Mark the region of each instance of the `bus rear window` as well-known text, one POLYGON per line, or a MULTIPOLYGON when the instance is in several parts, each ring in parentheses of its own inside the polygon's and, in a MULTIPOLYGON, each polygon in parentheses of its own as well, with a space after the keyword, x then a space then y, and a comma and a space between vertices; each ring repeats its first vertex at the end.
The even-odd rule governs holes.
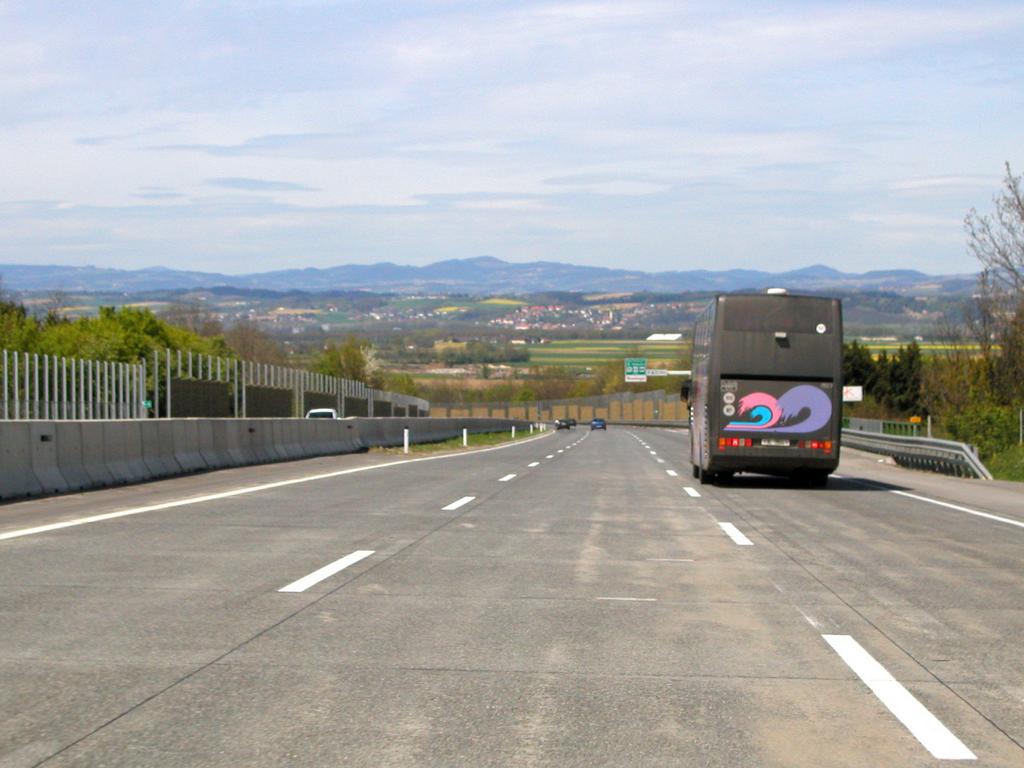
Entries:
POLYGON ((831 334, 833 329, 834 310, 832 300, 809 297, 789 297, 784 300, 770 295, 760 296, 744 296, 726 297, 722 304, 724 315, 723 322, 725 331, 743 332, 831 334))

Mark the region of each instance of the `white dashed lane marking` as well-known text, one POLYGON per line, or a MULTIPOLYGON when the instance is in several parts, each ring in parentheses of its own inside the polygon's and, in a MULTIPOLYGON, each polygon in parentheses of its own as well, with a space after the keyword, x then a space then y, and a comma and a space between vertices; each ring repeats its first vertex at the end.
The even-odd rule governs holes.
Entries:
POLYGON ((700 498, 701 494, 693 487, 684 487, 684 491, 691 497, 696 498, 700 498))
POLYGON ((499 482, 507 482, 513 480, 517 476, 515 473, 511 473, 499 478, 499 482))
POLYGON ((976 760, 976 755, 969 749, 855 640, 850 635, 822 635, 822 637, 889 710, 936 759, 955 760, 976 760))
POLYGON ((619 601, 642 602, 654 602, 658 601, 654 598, 621 597, 597 597, 596 600, 603 601, 619 601))
POLYGON ((359 561, 373 554, 375 551, 356 551, 317 570, 298 580, 280 588, 278 592, 300 593, 359 561))
POLYGON ((669 469, 665 472, 671 477, 678 477, 678 474, 675 470, 669 469))
POLYGON ((475 499, 475 496, 465 496, 449 504, 442 508, 443 511, 452 511, 456 510, 475 499))
POLYGON ((748 539, 735 525, 729 522, 720 522, 719 525, 722 529, 737 545, 744 546, 752 546, 753 542, 748 539))

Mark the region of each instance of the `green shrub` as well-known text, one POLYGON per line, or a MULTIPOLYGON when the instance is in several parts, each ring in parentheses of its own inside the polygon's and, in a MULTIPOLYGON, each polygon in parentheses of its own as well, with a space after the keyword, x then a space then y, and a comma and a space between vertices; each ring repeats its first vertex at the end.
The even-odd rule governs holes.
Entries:
POLYGON ((1007 450, 1018 442, 1018 412, 1016 408, 988 403, 972 403, 960 410, 947 416, 945 422, 946 427, 953 439, 978 446, 984 460, 1007 450))
POLYGON ((996 479, 1018 481, 1024 481, 1024 446, 1017 445, 992 456, 985 464, 996 479))

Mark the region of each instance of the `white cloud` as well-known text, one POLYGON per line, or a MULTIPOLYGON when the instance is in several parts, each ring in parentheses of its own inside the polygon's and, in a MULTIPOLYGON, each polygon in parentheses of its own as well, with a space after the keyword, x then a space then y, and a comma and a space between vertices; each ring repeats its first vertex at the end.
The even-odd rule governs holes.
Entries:
POLYGON ((891 182, 888 186, 892 191, 923 191, 959 189, 994 189, 999 183, 998 177, 963 175, 951 175, 949 176, 938 176, 904 179, 891 182))
POLYGON ((799 253, 844 254, 861 238, 895 231, 888 241, 874 240, 880 262, 959 271, 966 258, 954 232, 936 249, 933 229, 950 230, 972 203, 984 205, 998 185, 1004 159, 1016 162, 1023 111, 1012 85, 1024 76, 1016 53, 1024 22, 1024 6, 989 2, 965 7, 916 3, 742 5, 716 2, 415 2, 407 4, 198 0, 144 4, 132 15, 104 2, 58 14, 33 5, 0 6, 0 168, 0 200, 59 200, 73 207, 61 212, 0 208, 18 241, 3 252, 43 253, 68 226, 82 237, 60 240, 63 255, 109 237, 111 262, 132 254, 177 255, 204 267, 211 237, 240 239, 216 247, 274 266, 300 252, 320 260, 390 258, 398 261, 487 252, 508 258, 629 259, 648 268, 669 268, 688 258, 728 267, 759 258, 767 265, 801 266, 799 253), (211 196, 208 179, 250 195, 211 196))
POLYGON ((929 215, 909 213, 854 213, 849 218, 851 222, 877 224, 896 229, 914 229, 918 228, 931 229, 962 229, 962 219, 929 215))

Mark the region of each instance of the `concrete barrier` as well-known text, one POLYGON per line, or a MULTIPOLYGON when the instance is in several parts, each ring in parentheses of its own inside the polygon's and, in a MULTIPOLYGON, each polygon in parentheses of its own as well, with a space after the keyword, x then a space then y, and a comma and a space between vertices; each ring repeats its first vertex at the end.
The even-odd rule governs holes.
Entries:
POLYGON ((72 491, 83 490, 94 486, 93 482, 85 467, 85 460, 83 452, 82 427, 81 422, 71 421, 58 421, 54 423, 56 435, 57 459, 59 469, 68 486, 67 490, 72 491))
POLYGON ((216 438, 219 430, 222 431, 229 460, 229 466, 241 466, 255 463, 254 458, 248 450, 247 441, 247 435, 243 438, 244 432, 241 420, 229 419, 219 419, 214 432, 216 438))
POLYGON ((237 439, 237 433, 229 434, 227 421, 223 419, 209 419, 211 431, 212 443, 212 453, 208 459, 204 452, 204 457, 212 467, 222 468, 236 466, 241 463, 241 456, 238 443, 232 444, 232 438, 237 439))
POLYGON ((149 472, 149 477, 165 477, 184 473, 181 466, 176 459, 174 453, 174 435, 173 422, 168 420, 155 420, 151 422, 140 422, 140 429, 143 454, 143 460, 149 472))
POLYGON ((199 452, 207 468, 214 469, 227 466, 228 459, 224 448, 218 449, 214 436, 214 420, 210 419, 197 419, 199 452))
POLYGON ((361 417, 356 420, 356 427, 359 433, 361 447, 366 448, 380 446, 384 445, 384 427, 383 423, 384 419, 365 417, 361 417))
POLYGON ((171 419, 174 458, 184 472, 192 472, 206 469, 208 465, 204 460, 200 449, 199 420, 195 419, 171 419))
MULTIPOLYGON (((124 484, 143 479, 140 475, 134 472, 129 463, 127 440, 128 435, 124 430, 119 428, 119 423, 114 421, 101 421, 99 433, 99 452, 115 484, 124 484)), ((137 455, 141 456, 141 446, 137 455)))
POLYGON ((100 487, 112 485, 118 483, 108 463, 104 435, 104 421, 82 421, 80 425, 82 460, 83 468, 91 480, 91 487, 100 487))
POLYGON ((409 428, 411 443, 435 442, 459 436, 465 426, 472 434, 508 430, 513 423, 525 430, 529 422, 500 419, 358 417, 338 420, 268 419, 198 419, 71 421, 0 421, 0 500, 143 481, 201 470, 353 452, 376 446, 401 446, 404 429, 409 428))
POLYGON ((123 443, 126 451, 125 458, 131 477, 130 482, 137 482, 147 479, 151 476, 144 460, 144 454, 142 440, 142 422, 137 420, 119 420, 111 422, 123 435, 123 443))
POLYGON ((56 439, 56 431, 52 422, 30 421, 29 436, 31 447, 32 470, 37 482, 45 494, 59 493, 67 491, 69 487, 59 470, 56 439))
POLYGON ((290 460, 299 458, 299 453, 297 419, 274 419, 270 421, 274 448, 280 460, 290 460))
POLYGON ((359 436, 358 426, 350 420, 335 420, 330 422, 329 437, 326 447, 329 454, 333 455, 356 452, 362 448, 359 436))
POLYGON ((36 479, 32 465, 32 448, 29 422, 21 421, 0 421, 0 498, 9 499, 41 494, 43 489, 36 479))
POLYGON ((247 449, 253 458, 253 463, 271 463, 281 460, 272 447, 273 441, 273 433, 271 423, 263 419, 247 419, 241 422, 243 438, 247 437, 247 449))

